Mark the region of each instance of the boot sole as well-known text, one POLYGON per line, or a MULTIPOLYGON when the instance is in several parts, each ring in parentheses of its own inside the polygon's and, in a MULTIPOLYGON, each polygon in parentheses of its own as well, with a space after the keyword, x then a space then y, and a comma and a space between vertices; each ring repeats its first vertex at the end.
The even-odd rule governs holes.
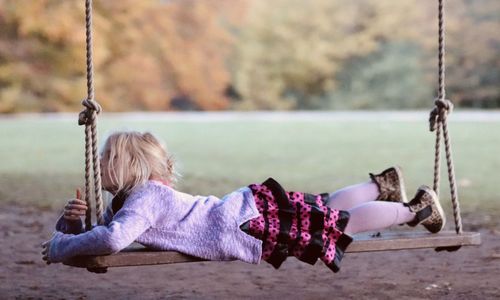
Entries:
POLYGON ((431 226, 426 225, 422 224, 424 227, 432 233, 436 233, 442 230, 444 227, 446 223, 446 216, 443 209, 441 205, 438 197, 434 190, 427 186, 422 186, 418 188, 422 190, 423 190, 432 195, 433 200, 433 204, 436 209, 441 217, 442 221, 441 227, 437 230, 430 230, 434 228, 431 226))

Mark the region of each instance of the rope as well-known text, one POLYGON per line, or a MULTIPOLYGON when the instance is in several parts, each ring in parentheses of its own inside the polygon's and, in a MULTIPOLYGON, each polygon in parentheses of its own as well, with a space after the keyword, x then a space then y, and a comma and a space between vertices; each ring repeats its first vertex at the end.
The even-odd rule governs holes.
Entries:
POLYGON ((86 24, 86 42, 87 86, 87 99, 82 100, 82 105, 86 108, 79 113, 78 125, 85 125, 85 200, 89 208, 86 213, 85 224, 87 230, 91 230, 90 179, 90 170, 92 164, 94 177, 94 191, 96 206, 96 211, 97 223, 100 225, 104 223, 103 216, 103 208, 100 165, 97 140, 97 115, 101 112, 101 107, 94 99, 93 73, 92 54, 92 34, 91 30, 92 22, 92 0, 86 0, 85 4, 86 24))
POLYGON ((439 36, 438 40, 439 44, 438 51, 438 96, 435 102, 435 106, 431 112, 429 120, 430 124, 430 131, 436 131, 435 155, 434 166, 434 183, 433 188, 437 195, 439 195, 440 177, 440 156, 441 134, 444 138, 445 149, 448 171, 448 176, 450 187, 451 197, 455 222, 455 226, 457 234, 462 234, 462 223, 456 185, 456 181, 452 156, 451 144, 448 131, 447 120, 448 114, 452 112, 453 108, 453 103, 445 98, 445 30, 444 0, 439 0, 438 11, 439 25, 439 36))

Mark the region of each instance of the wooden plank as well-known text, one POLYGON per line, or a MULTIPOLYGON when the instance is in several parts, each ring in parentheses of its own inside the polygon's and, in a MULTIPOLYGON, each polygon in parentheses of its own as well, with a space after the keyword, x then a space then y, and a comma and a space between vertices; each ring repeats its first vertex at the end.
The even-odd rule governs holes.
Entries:
POLYGON ((384 251, 401 250, 427 248, 432 248, 456 246, 465 246, 480 245, 481 242, 479 233, 468 232, 458 235, 455 232, 447 231, 437 234, 433 234, 426 232, 383 232, 379 235, 375 234, 366 234, 355 236, 355 240, 348 248, 346 252, 349 253, 363 252, 384 251))
MULTIPOLYGON (((465 246, 480 245, 481 242, 479 233, 471 232, 466 232, 460 235, 450 231, 437 234, 432 234, 425 232, 393 232, 369 233, 355 236, 353 242, 348 248, 346 252, 349 253, 381 251, 404 250, 426 248, 432 248, 456 246, 465 246)), ((101 256, 85 256, 75 257, 63 263, 74 267, 91 268, 98 268, 151 265, 194 262, 205 261, 205 260, 175 252, 167 251, 151 251, 137 244, 134 244, 117 254, 101 256)))
POLYGON ((135 266, 150 265, 167 264, 206 261, 205 260, 177 252, 169 251, 155 251, 149 250, 139 245, 134 245, 129 247, 118 253, 112 255, 94 256, 82 256, 71 258, 70 260, 63 262, 66 265, 77 267, 88 268, 117 267, 126 266, 135 266))

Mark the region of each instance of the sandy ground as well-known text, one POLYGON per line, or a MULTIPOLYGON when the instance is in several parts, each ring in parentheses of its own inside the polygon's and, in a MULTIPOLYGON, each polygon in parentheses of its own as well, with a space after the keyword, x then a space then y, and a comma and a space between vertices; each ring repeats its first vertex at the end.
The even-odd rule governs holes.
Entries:
POLYGON ((50 236, 58 212, 52 209, 42 209, 16 205, 0 204, 0 238, 1 242, 0 269, 0 299, 232 299, 247 298, 270 299, 332 299, 337 298, 374 299, 500 299, 500 232, 498 217, 484 215, 464 216, 465 230, 480 230, 483 242, 480 247, 467 247, 453 253, 437 253, 432 250, 419 250, 354 254, 346 254, 340 273, 334 274, 319 261, 316 265, 310 266, 290 257, 280 270, 275 270, 264 262, 260 265, 251 265, 239 262, 207 262, 147 267, 121 268, 110 269, 107 274, 92 274, 83 269, 72 268, 59 264, 46 266, 41 259, 39 245, 50 236))

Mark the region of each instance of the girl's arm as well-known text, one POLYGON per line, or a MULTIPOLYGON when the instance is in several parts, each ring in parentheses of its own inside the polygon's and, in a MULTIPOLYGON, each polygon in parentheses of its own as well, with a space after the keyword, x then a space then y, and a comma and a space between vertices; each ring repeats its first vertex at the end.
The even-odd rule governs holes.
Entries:
POLYGON ((112 208, 112 204, 110 203, 106 208, 105 212, 104 213, 103 220, 104 218, 104 225, 107 226, 110 224, 113 219, 114 214, 112 208))
POLYGON ((79 255, 101 255, 114 253, 118 252, 129 245, 135 240, 144 232, 151 227, 151 222, 147 217, 140 214, 135 210, 122 208, 115 216, 108 226, 96 226, 90 231, 76 235, 72 234, 65 234, 61 232, 55 232, 51 240, 45 244, 48 262, 61 262, 71 257, 79 255))
POLYGON ((65 234, 61 232, 55 232, 52 239, 42 244, 43 252, 42 250, 43 258, 47 263, 54 262, 61 262, 71 257, 81 255, 100 255, 118 252, 132 243, 143 233, 157 223, 157 218, 167 218, 166 212, 170 211, 167 201, 161 201, 170 198, 169 192, 159 187, 147 185, 142 188, 135 190, 126 200, 123 207, 113 216, 111 208, 107 208, 105 216, 105 221, 106 225, 94 227, 92 230, 76 235, 72 234, 65 234))

